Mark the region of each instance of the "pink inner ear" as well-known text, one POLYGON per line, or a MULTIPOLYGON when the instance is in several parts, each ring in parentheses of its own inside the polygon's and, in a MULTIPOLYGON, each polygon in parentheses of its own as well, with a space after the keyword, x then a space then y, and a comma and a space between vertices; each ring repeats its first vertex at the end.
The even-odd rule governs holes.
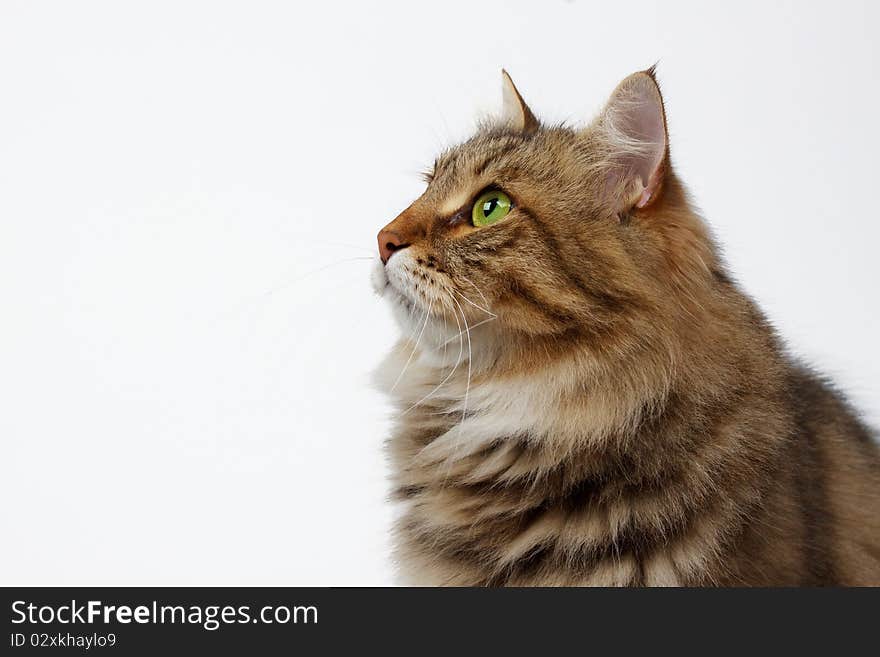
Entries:
POLYGON ((645 207, 651 199, 652 192, 646 187, 642 192, 636 204, 636 207, 641 208, 645 207))
POLYGON ((629 185, 638 180, 641 186, 641 191, 635 205, 640 208, 646 206, 654 195, 661 181, 661 165, 666 152, 666 134, 662 103, 659 91, 653 79, 646 74, 636 74, 623 82, 615 92, 609 104, 609 113, 617 131, 622 132, 627 140, 623 145, 624 180, 619 182, 629 185))

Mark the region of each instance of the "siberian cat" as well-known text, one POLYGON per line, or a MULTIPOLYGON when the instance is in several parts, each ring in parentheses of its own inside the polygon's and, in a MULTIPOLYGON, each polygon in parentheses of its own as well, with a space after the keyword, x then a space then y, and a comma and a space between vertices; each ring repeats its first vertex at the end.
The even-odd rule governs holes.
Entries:
POLYGON ((424 194, 380 232, 377 286, 389 300, 405 335, 377 374, 398 409, 389 445, 395 495, 405 506, 397 527, 397 559, 405 581, 418 584, 469 585, 880 585, 880 455, 870 433, 835 389, 791 358, 761 312, 730 277, 706 228, 670 164, 663 101, 652 69, 624 79, 594 122, 582 129, 541 125, 503 72, 503 116, 436 160, 424 194))

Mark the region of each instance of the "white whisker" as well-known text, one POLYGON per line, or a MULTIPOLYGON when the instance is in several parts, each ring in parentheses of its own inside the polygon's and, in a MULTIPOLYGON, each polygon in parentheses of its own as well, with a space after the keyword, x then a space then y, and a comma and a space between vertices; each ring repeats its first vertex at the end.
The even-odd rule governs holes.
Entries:
POLYGON ((271 288, 256 298, 269 296, 279 291, 290 287, 303 280, 337 265, 354 261, 367 260, 375 260, 375 258, 363 256, 355 256, 336 261, 309 271, 289 281, 281 283, 271 288))
POLYGON ((452 297, 453 302, 457 305, 463 321, 467 337, 468 352, 467 375, 466 389, 463 401, 462 416, 462 420, 459 426, 459 434, 461 434, 461 427, 465 420, 466 416, 469 392, 472 370, 472 349, 470 331, 466 317, 460 304, 452 297))
POLYGON ((425 318, 412 351, 409 357, 401 371, 390 390, 392 393, 396 388, 401 379, 407 370, 417 350, 429 320, 431 311, 433 306, 433 300, 425 314, 425 318))
POLYGON ((216 317, 218 320, 235 316, 238 313, 252 305, 266 300, 278 292, 292 287, 306 279, 330 268, 343 264, 366 260, 373 261, 375 258, 363 256, 355 256, 335 261, 315 269, 309 271, 299 276, 289 280, 285 280, 286 276, 281 278, 277 283, 273 285, 263 292, 242 298, 232 307, 228 310, 220 312, 216 317))
POLYGON ((461 323, 459 322, 457 314, 454 313, 459 330, 460 344, 460 349, 455 366, 452 369, 440 383, 432 389, 429 393, 413 404, 401 413, 401 417, 406 414, 427 400, 441 388, 453 375, 460 364, 464 351, 463 333, 461 331, 461 323))
POLYGON ((455 294, 459 296, 465 301, 469 304, 493 317, 497 316, 489 310, 480 306, 472 301, 459 291, 454 289, 450 290, 455 294))
POLYGON ((453 465, 457 459, 458 452, 464 440, 463 431, 463 426, 466 419, 468 399, 472 367, 472 354, 471 347, 470 332, 464 312, 460 304, 453 297, 449 297, 453 302, 457 306, 465 325, 465 331, 467 336, 468 350, 468 369, 465 393, 463 399, 461 419, 458 426, 457 436, 453 444, 453 450, 447 461, 447 467, 444 479, 444 485, 451 473, 453 465))
POLYGON ((490 305, 488 301, 483 293, 477 285, 472 282, 469 278, 462 275, 458 273, 458 276, 471 285, 477 291, 480 296, 482 300, 484 305, 488 308, 490 305))
MULTIPOLYGON (((497 319, 497 316, 492 316, 473 325, 469 327, 472 330, 480 326, 495 320, 497 319)), ((446 346, 450 342, 457 338, 461 338, 465 333, 461 332, 456 335, 451 337, 439 346, 446 346)))

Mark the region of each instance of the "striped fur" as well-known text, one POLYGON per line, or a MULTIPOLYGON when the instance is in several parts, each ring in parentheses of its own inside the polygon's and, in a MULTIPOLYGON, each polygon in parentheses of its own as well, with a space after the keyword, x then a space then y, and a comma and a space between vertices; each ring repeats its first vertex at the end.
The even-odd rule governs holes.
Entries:
POLYGON ((640 157, 638 139, 625 139, 610 120, 634 105, 614 101, 634 84, 660 97, 651 70, 625 80, 602 115, 584 129, 539 126, 524 103, 520 123, 515 114, 438 157, 424 194, 388 226, 408 244, 377 270, 378 288, 388 297, 405 336, 379 369, 376 380, 392 396, 397 410, 389 446, 395 497, 404 507, 396 529, 397 559, 404 582, 423 584, 468 585, 588 585, 615 586, 880 584, 880 456, 875 442, 847 404, 829 385, 792 360, 758 308, 732 281, 705 226, 689 202, 665 152, 650 186, 626 174, 622 156, 640 157), (473 198, 489 186, 505 190, 515 202, 513 212, 497 224, 477 229, 468 222, 473 198))

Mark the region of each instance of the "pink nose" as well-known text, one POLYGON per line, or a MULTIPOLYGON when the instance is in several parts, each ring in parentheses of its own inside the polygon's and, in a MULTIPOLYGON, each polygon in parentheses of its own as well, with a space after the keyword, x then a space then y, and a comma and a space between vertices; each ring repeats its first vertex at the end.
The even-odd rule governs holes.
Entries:
POLYGON ((410 245, 404 242, 396 232, 384 229, 378 233, 378 245, 380 257, 383 263, 387 263, 393 253, 410 245))

